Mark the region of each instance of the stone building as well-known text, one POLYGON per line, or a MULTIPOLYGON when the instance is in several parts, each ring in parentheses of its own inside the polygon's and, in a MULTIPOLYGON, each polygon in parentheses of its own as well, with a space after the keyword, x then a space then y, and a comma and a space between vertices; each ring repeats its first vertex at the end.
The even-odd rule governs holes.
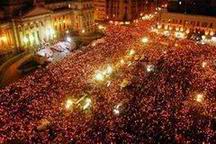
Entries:
POLYGON ((36 0, 9 0, 7 1, 1 1, 0 4, 1 11, 0 12, 0 52, 14 51, 22 49, 26 50, 27 49, 33 50, 37 47, 45 42, 49 42, 53 40, 57 40, 63 37, 67 32, 74 31, 81 34, 85 34, 93 32, 95 29, 94 16, 93 1, 89 0, 36 0))
POLYGON ((179 13, 162 12, 160 18, 160 22, 159 27, 166 29, 174 29, 180 31, 202 33, 206 35, 214 36, 216 33, 216 17, 197 15, 191 15, 187 14, 187 15, 179 13))
POLYGON ((160 28, 162 28, 166 30, 171 30, 173 29, 179 31, 190 33, 197 33, 204 34, 207 36, 214 36, 216 33, 216 17, 214 16, 216 13, 211 13, 214 8, 216 8, 216 5, 214 5, 214 0, 201 1, 204 3, 202 8, 197 8, 200 4, 200 0, 193 0, 189 1, 181 0, 169 0, 167 12, 166 10, 161 12, 159 20, 160 22, 158 26, 160 28), (205 8, 210 8, 210 11, 206 12, 203 13, 203 9, 207 9, 205 8), (191 7, 191 2, 194 2, 194 7, 191 7), (192 9, 200 10, 200 12, 196 12, 192 9))
POLYGON ((166 0, 128 0, 106 0, 106 16, 109 20, 118 21, 132 21, 138 18, 143 14, 150 13, 153 11, 155 11, 156 7, 161 5, 162 4, 166 3, 166 0))
POLYGON ((104 21, 106 18, 107 17, 106 13, 107 1, 109 0, 94 0, 94 4, 95 12, 94 14, 96 22, 97 21, 104 21))

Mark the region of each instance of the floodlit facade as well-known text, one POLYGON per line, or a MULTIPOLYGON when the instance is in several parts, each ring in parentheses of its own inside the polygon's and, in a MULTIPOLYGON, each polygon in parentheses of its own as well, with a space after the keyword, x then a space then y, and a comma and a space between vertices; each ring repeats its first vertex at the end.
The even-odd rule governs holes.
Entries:
POLYGON ((153 12, 151 11, 155 11, 155 9, 163 4, 166 4, 167 0, 129 0, 107 0, 106 6, 106 11, 107 19, 114 21, 132 21, 138 18, 144 14, 147 14, 153 12))
POLYGON ((143 8, 144 3, 145 5, 145 1, 143 0, 109 0, 107 3, 107 9, 106 14, 107 12, 107 18, 111 20, 118 21, 131 21, 139 17, 140 13, 142 13, 144 9, 143 8))
POLYGON ((214 36, 216 33, 216 17, 211 14, 216 14, 211 12, 213 11, 215 7, 216 6, 213 1, 205 1, 201 1, 205 4, 201 4, 206 8, 211 7, 210 11, 208 12, 203 12, 201 11, 205 8, 200 8, 200 12, 195 12, 199 10, 199 9, 197 5, 201 5, 197 2, 199 2, 199 0, 193 0, 195 8, 191 7, 191 2, 187 0, 185 4, 185 0, 178 0, 180 1, 174 0, 169 0, 168 7, 168 11, 165 10, 161 12, 159 19, 160 23, 159 22, 158 27, 166 30, 173 30, 185 32, 190 33, 196 33, 203 34, 207 36, 214 36))
POLYGON ((106 13, 107 1, 109 0, 94 0, 94 5, 95 11, 94 12, 95 20, 98 21, 104 21, 106 18, 106 13))
POLYGON ((46 1, 42 0, 25 0, 21 2, 12 0, 14 1, 1 2, 0 7, 3 9, 0 12, 0 52, 16 51, 21 49, 28 50, 33 50, 44 43, 48 42, 62 38, 66 33, 70 33, 72 31, 83 34, 94 32, 95 28, 94 18, 94 14, 93 1, 89 0, 69 0, 65 1, 53 0, 55 1, 49 0, 46 1))
POLYGON ((187 15, 179 13, 162 12, 160 18, 160 24, 161 28, 167 29, 175 29, 181 31, 198 32, 200 32, 206 35, 210 35, 212 36, 216 34, 216 19, 215 17, 196 15, 187 15))

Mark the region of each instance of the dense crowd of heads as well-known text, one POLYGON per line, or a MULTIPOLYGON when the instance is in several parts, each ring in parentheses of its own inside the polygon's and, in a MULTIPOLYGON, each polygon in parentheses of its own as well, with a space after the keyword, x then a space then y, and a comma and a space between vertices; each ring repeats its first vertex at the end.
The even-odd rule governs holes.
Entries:
POLYGON ((0 90, 0 111, 1 115, 0 122, 0 142, 33 143, 47 143, 51 142, 58 143, 166 143, 216 143, 216 96, 216 61, 215 57, 216 53, 215 47, 197 44, 193 41, 172 39, 152 33, 149 30, 155 21, 146 21, 138 23, 134 26, 109 26, 104 37, 105 43, 101 43, 95 46, 89 45, 84 49, 76 51, 60 62, 56 64, 51 64, 44 68, 39 69, 22 79, 0 90), (70 97, 77 99, 81 98, 84 94, 88 94, 92 101, 92 106, 88 111, 80 110, 77 106, 70 111, 66 111, 64 105, 66 100, 70 97), (105 84, 99 84, 92 82, 94 72, 108 64, 113 65, 114 73, 109 80, 109 85, 105 84), (49 122, 49 125, 42 130, 38 129, 41 121, 49 122), (143 36, 148 37, 149 43, 143 44, 141 40, 143 36), (134 55, 129 57, 128 53, 132 48, 134 51, 134 55), (117 67, 118 62, 124 60, 125 64, 117 67), (123 81, 127 84, 121 86, 123 81))

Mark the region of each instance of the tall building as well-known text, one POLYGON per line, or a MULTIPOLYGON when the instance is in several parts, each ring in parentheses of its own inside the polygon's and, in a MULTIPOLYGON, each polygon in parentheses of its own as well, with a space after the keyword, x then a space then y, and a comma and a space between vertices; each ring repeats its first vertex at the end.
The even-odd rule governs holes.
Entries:
POLYGON ((189 14, 202 15, 212 16, 216 16, 216 4, 215 0, 169 0, 168 5, 168 11, 171 12, 185 13, 189 14))
POLYGON ((0 52, 15 51, 18 49, 33 50, 43 43, 43 42, 47 42, 60 39, 64 36, 66 32, 74 31, 80 33, 89 33, 94 31, 95 27, 94 20, 94 16, 93 1, 89 0, 41 0, 4 0, 0 2, 0 9, 1 7, 0 16, 0 52))
POLYGON ((153 11, 155 11, 156 7, 158 7, 162 5, 162 4, 166 4, 166 1, 168 0, 107 0, 107 4, 106 13, 108 19, 116 21, 132 21, 138 18, 143 14, 146 13, 150 13, 153 11))
POLYGON ((108 0, 107 7, 107 17, 112 20, 119 21, 130 21, 137 18, 139 15, 140 14, 139 11, 141 12, 138 6, 142 7, 142 4, 140 5, 137 4, 142 2, 144 1, 132 0, 108 0))
POLYGON ((199 34, 209 36, 214 36, 216 33, 216 16, 215 18, 216 13, 212 13, 212 11, 214 11, 216 7, 215 2, 214 0, 169 0, 168 5, 168 11, 163 11, 160 15, 160 22, 157 28, 161 28, 167 30, 174 30, 182 32, 199 34))
POLYGON ((94 14, 96 22, 97 21, 104 21, 106 18, 106 13, 107 1, 109 0, 94 0, 94 6, 95 10, 94 14))
POLYGON ((138 18, 143 13, 150 13, 150 12, 155 10, 156 7, 160 7, 163 4, 167 4, 167 0, 94 0, 95 14, 95 19, 99 21, 109 20, 118 21, 131 21, 138 18))

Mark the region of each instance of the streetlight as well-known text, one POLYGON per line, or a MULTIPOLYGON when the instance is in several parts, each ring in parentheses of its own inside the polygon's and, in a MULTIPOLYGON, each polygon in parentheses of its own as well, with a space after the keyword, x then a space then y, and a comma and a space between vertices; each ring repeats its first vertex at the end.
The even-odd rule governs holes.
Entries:
POLYGON ((67 42, 72 42, 72 38, 69 36, 67 36, 66 39, 67 42))
POLYGON ((135 50, 131 49, 128 53, 128 56, 132 56, 136 53, 135 50))
POLYGON ((94 78, 96 81, 100 82, 104 81, 105 77, 104 76, 101 72, 97 72, 94 78))
POLYGON ((146 67, 146 71, 149 72, 153 72, 154 70, 154 65, 147 65, 146 67))
POLYGON ((148 44, 149 40, 147 37, 143 37, 141 41, 142 41, 142 43, 146 44, 147 42, 148 44))
POLYGON ((91 99, 87 97, 84 101, 83 110, 85 110, 91 107, 92 103, 92 100, 91 99))
POLYGON ((68 99, 65 104, 66 111, 67 110, 71 110, 72 106, 73 106, 73 102, 72 99, 68 99))
POLYGON ((204 100, 204 95, 202 94, 197 94, 195 98, 195 99, 197 102, 202 103, 204 100))

